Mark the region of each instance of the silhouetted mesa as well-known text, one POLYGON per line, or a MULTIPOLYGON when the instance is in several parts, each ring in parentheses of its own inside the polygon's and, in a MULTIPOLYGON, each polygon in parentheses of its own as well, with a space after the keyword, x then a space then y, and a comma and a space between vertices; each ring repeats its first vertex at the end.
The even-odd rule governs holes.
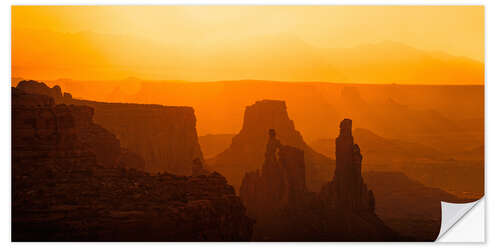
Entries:
POLYGON ((344 119, 340 125, 340 133, 336 140, 336 164, 335 175, 332 181, 323 187, 321 193, 322 198, 329 204, 338 208, 344 208, 358 211, 369 211, 373 213, 375 208, 375 202, 373 192, 367 188, 361 175, 361 167, 362 157, 359 146, 355 144, 352 134, 352 121, 349 119, 344 119))
POLYGON ((18 83, 18 84, 16 88, 28 94, 35 94, 48 96, 52 98, 56 103, 60 103, 63 99, 63 95, 60 87, 58 86, 57 85, 51 88, 46 85, 45 83, 32 80, 23 80, 18 83))
POLYGON ((90 107, 94 109, 93 117, 96 123, 115 134, 127 152, 141 156, 145 163, 145 170, 151 173, 166 172, 181 175, 192 175, 192 161, 197 158, 203 162, 203 157, 198 140, 196 128, 196 120, 193 108, 189 107, 175 107, 156 105, 121 103, 107 103, 73 99, 69 93, 61 94, 61 89, 57 86, 50 88, 43 83, 32 81, 21 81, 17 88, 21 89, 28 93, 47 95, 53 98, 58 103, 81 105, 90 107))
MULTIPOLYGON (((77 154, 83 153, 86 157, 75 155, 75 160, 85 159, 90 153, 97 163, 109 168, 117 167, 143 169, 144 161, 137 155, 121 147, 120 142, 113 134, 92 121, 93 111, 91 107, 60 104, 55 104, 53 98, 45 95, 30 94, 12 87, 12 106, 13 158, 17 161, 33 161, 46 155, 56 156, 62 154, 61 150, 68 148, 75 149, 77 154), (25 150, 28 148, 35 148, 32 150, 25 150)), ((68 154, 67 159, 73 159, 68 154)))
POLYGON ((263 100, 246 107, 244 117, 243 125, 241 131, 233 137, 230 147, 215 157, 207 160, 208 167, 222 173, 235 188, 238 188, 246 172, 257 170, 265 162, 265 152, 269 129, 274 129, 278 132, 281 143, 297 148, 303 151, 304 155, 306 178, 306 184, 310 190, 319 191, 322 185, 328 181, 330 176, 333 174, 334 164, 333 160, 312 150, 304 141, 300 132, 295 129, 294 123, 288 116, 286 105, 284 101, 268 100, 263 100))
MULTIPOLYGON (((120 143, 111 133, 92 122, 92 107, 55 104, 53 98, 45 95, 28 94, 18 89, 12 88, 12 241, 242 241, 251 240, 253 221, 245 215, 245 208, 233 189, 220 174, 215 173, 193 177, 177 176, 169 174, 152 175, 129 166, 131 162, 143 160, 137 155, 135 160, 120 157, 120 143), (100 151, 108 152, 110 158, 99 156, 100 151)), ((185 168, 191 168, 191 163, 185 168)))

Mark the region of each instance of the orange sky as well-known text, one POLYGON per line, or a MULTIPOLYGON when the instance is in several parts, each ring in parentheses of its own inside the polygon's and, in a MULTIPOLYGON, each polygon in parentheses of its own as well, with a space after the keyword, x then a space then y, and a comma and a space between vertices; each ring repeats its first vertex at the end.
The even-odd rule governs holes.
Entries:
POLYGON ((462 84, 484 84, 484 8, 480 6, 235 6, 86 6, 82 7, 58 6, 13 6, 12 11, 12 76, 37 79, 54 79, 61 78, 106 80, 133 77, 148 79, 171 79, 193 81, 256 79, 291 81, 317 81, 385 83, 462 84))

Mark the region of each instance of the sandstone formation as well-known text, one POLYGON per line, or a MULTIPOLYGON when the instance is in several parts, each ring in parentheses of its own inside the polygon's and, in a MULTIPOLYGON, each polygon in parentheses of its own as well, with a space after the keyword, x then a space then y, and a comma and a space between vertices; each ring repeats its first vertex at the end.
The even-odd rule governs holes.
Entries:
POLYGON ((323 187, 321 193, 322 198, 330 205, 340 208, 358 211, 368 211, 373 213, 375 208, 375 202, 373 192, 369 190, 363 180, 361 173, 361 167, 362 157, 359 146, 355 144, 352 134, 352 121, 349 119, 344 119, 340 125, 340 133, 336 140, 336 164, 335 175, 332 181, 323 187))
POLYGON ((205 175, 211 174, 210 173, 203 165, 202 161, 198 158, 194 159, 196 160, 193 160, 192 172, 192 176, 196 176, 205 175))
MULTIPOLYGON (((13 165, 18 164, 22 165, 27 164, 38 164, 42 166, 49 165, 65 164, 69 165, 76 164, 96 164, 96 157, 90 148, 86 148, 82 142, 78 139, 76 118, 72 113, 71 108, 65 105, 55 105, 54 101, 50 96, 29 94, 14 88, 12 90, 12 159, 13 165)), ((20 169, 13 167, 13 176, 16 176, 20 169)))
POLYGON ((266 150, 264 163, 262 167, 262 171, 257 170, 246 173, 240 188, 240 197, 248 210, 248 214, 254 218, 262 218, 269 216, 290 205, 294 205, 303 199, 306 193, 304 152, 294 147, 282 145, 276 137, 275 130, 271 129, 269 132, 269 138, 266 150))
MULTIPOLYGON (((106 140, 115 144, 119 141, 125 149, 125 158, 138 159, 135 155, 139 156, 144 160, 145 170, 151 173, 166 172, 182 175, 191 175, 192 170, 191 166, 194 159, 199 158, 203 163, 203 158, 198 141, 194 111, 191 107, 170 107, 159 105, 131 104, 127 103, 107 103, 73 99, 70 93, 61 94, 61 89, 57 86, 50 88, 43 83, 32 81, 21 81, 17 88, 29 93, 51 96, 56 102, 88 107, 86 112, 90 112, 89 107, 93 109, 93 116, 94 122, 113 133, 115 138, 110 137, 106 140)), ((85 128, 86 132, 100 133, 99 129, 94 126, 85 128)), ((106 157, 110 157, 116 153, 103 151, 99 148, 98 152, 106 152, 106 157)), ((90 143, 96 147, 100 145, 90 143)), ((99 159, 103 158, 96 155, 99 159)))
POLYGON ((13 117, 13 122, 17 122, 13 127, 13 131, 17 132, 22 131, 25 133, 35 134, 39 140, 35 143, 48 143, 44 140, 63 140, 67 140, 55 137, 57 130, 63 127, 71 127, 72 131, 72 137, 78 137, 78 140, 84 148, 90 151, 95 156, 97 163, 109 167, 118 167, 144 169, 144 161, 137 155, 121 147, 120 142, 114 135, 107 130, 93 122, 94 109, 86 106, 81 106, 58 104, 55 103, 53 97, 42 94, 29 94, 23 90, 28 90, 34 92, 51 93, 57 97, 60 96, 60 89, 56 88, 49 89, 42 83, 22 81, 19 85, 20 87, 12 89, 13 101, 13 110, 21 110, 29 107, 26 113, 16 111, 15 115, 31 115, 28 117, 13 117), (53 115, 65 115, 59 120, 53 120, 53 115), (50 137, 44 139, 45 134, 50 137), (30 89, 31 84, 35 89, 30 89), (54 89, 57 91, 49 91, 54 89))
MULTIPOLYGON (((352 130, 352 135, 356 138, 356 142, 363 151, 363 162, 364 170, 370 168, 373 170, 379 170, 375 168, 383 165, 394 164, 404 161, 413 161, 421 159, 426 159, 430 160, 442 158, 443 157, 443 153, 433 148, 420 143, 416 143, 402 140, 383 137, 367 129, 361 128, 357 128, 352 130)), ((335 139, 325 139, 315 140, 310 146, 315 150, 326 155, 333 155, 335 151, 335 139)))
POLYGON ((73 99, 71 103, 88 106, 94 108, 95 112, 94 122, 108 129, 119 138, 122 145, 130 151, 140 155, 145 161, 146 171, 153 173, 164 172, 180 175, 191 175, 192 169, 191 168, 193 160, 197 158, 203 161, 202 153, 198 141, 194 111, 191 107, 170 107, 158 105, 131 104, 125 103, 108 103, 79 100, 73 99))
MULTIPOLYGON (((358 200, 357 194, 344 189, 339 189, 348 193, 340 196, 335 188, 324 188, 320 194, 309 192, 306 186, 306 177, 304 157, 304 152, 296 147, 284 145, 277 139, 275 130, 271 128, 265 154, 265 159, 261 170, 248 172, 243 179, 240 191, 240 196, 248 211, 248 215, 256 220, 253 239, 259 241, 385 241, 404 240, 384 224, 374 213, 374 200, 371 192, 368 201, 371 206, 367 209, 353 205, 364 204, 358 200), (331 197, 337 198, 333 202, 331 197)), ((340 187, 352 187, 356 185, 346 185, 349 181, 358 180, 349 171, 341 169, 334 179, 335 183, 341 178, 347 178, 345 182, 341 182, 340 187)), ((348 161, 342 155, 346 151, 341 151, 338 156, 343 160, 343 164, 348 161)), ((350 155, 361 156, 353 153, 353 145, 352 145, 350 155)), ((338 142, 342 144, 343 138, 338 142)))
POLYGON ((16 88, 26 93, 30 94, 34 94, 45 95, 53 98, 56 103, 58 103, 62 101, 63 97, 63 95, 60 87, 58 86, 57 85, 51 88, 46 85, 45 83, 32 80, 23 80, 18 83, 18 84, 16 88))
MULTIPOLYGON (((474 147, 470 150, 457 153, 444 153, 424 144, 404 140, 387 138, 378 135, 367 129, 357 128, 352 131, 353 138, 356 138, 356 142, 363 151, 363 172, 369 171, 390 172, 401 172, 410 178, 427 186, 437 188, 453 194, 462 198, 471 198, 478 199, 483 196, 484 190, 484 145, 474 147)), ((322 139, 314 142, 311 145, 315 150, 326 155, 332 155, 335 151, 335 139, 322 139)), ((457 136, 457 141, 462 141, 461 136, 457 136)))
POLYGON ((119 146, 109 133, 92 122, 92 109, 88 107, 55 104, 51 97, 44 95, 28 94, 18 89, 12 88, 12 241, 235 241, 250 240, 252 232, 252 220, 245 215, 245 208, 232 188, 220 174, 215 173, 193 177, 186 177, 167 174, 152 175, 134 168, 127 168, 129 164, 138 161, 140 157, 125 153, 120 156, 119 146), (118 159, 112 167, 106 164, 115 161, 110 158, 98 156, 99 150, 109 151, 110 155, 118 155, 118 159))
POLYGON ((245 173, 256 170, 264 164, 268 130, 273 128, 279 135, 280 140, 282 144, 289 145, 304 151, 304 155, 306 176, 306 184, 310 190, 319 190, 323 184, 328 181, 328 176, 332 175, 334 167, 334 161, 327 157, 312 150, 304 141, 300 132, 295 129, 294 122, 289 119, 285 102, 273 100, 263 100, 247 107, 245 111, 242 130, 234 137, 229 148, 212 159, 207 160, 207 163, 210 168, 220 172, 227 177, 229 182, 238 189, 245 173))

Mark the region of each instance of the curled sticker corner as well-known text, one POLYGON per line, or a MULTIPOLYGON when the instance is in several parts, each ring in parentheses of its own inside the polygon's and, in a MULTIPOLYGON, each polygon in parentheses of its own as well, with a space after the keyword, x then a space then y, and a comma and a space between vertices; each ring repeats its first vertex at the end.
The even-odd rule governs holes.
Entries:
POLYGON ((477 200, 472 202, 466 203, 452 203, 441 201, 441 223, 440 232, 436 240, 437 241, 449 230, 466 214, 482 199, 477 200))

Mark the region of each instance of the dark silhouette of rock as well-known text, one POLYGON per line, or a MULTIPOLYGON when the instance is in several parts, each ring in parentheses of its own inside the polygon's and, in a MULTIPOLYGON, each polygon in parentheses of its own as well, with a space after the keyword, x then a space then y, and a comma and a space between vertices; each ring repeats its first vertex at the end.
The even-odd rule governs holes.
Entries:
POLYGON ((206 175, 210 174, 210 172, 204 168, 202 161, 198 158, 197 158, 193 160, 192 172, 192 176, 195 176, 206 175))
MULTIPOLYGON (((322 194, 310 193, 306 187, 306 177, 304 155, 303 151, 295 147, 284 145, 277 138, 275 130, 271 128, 265 154, 265 159, 261 170, 248 172, 243 179, 240 190, 240 196, 248 211, 248 215, 256 220, 253 239, 259 241, 381 241, 404 240, 389 228, 377 217, 372 209, 361 209, 348 204, 357 204, 361 202, 353 202, 358 196, 350 191, 346 196, 327 194, 327 198, 336 197, 341 197, 345 200, 325 200, 325 192, 336 192, 338 189, 324 189, 322 194), (347 202, 340 206, 339 202, 347 202)), ((369 204, 373 208, 375 202, 372 195, 369 204)), ((351 153, 356 153, 351 144, 351 153)), ((352 176, 346 175, 346 179, 352 176)), ((341 138, 340 143, 344 142, 341 138)))
MULTIPOLYGON (((107 130, 93 122, 93 109, 86 106, 80 106, 59 104, 55 104, 53 98, 46 95, 30 94, 20 89, 30 89, 27 85, 32 84, 43 90, 48 90, 42 85, 24 81, 19 84, 24 88, 13 88, 13 109, 17 111, 28 105, 30 108, 29 113, 30 117, 14 117, 15 127, 13 125, 13 132, 19 132, 21 128, 26 132, 34 133, 41 140, 34 143, 50 143, 54 140, 64 143, 74 140, 63 137, 56 137, 57 132, 62 128, 71 127, 72 131, 71 138, 78 137, 78 142, 86 149, 95 155, 97 163, 109 167, 117 167, 119 163, 121 167, 143 169, 144 167, 144 161, 125 149, 121 148, 119 140, 111 133, 107 130), (132 159, 136 160, 124 161, 124 159, 132 159), (23 119, 26 124, 22 124, 23 119)), ((27 115, 26 113, 16 112, 15 115, 27 115)))
MULTIPOLYGON (((128 153, 135 154, 143 158, 145 165, 144 170, 152 173, 165 172, 182 175, 192 175, 192 161, 197 158, 204 160, 198 141, 194 111, 191 107, 170 107, 159 105, 155 105, 120 103, 107 103, 73 99, 68 92, 62 98, 61 89, 57 86, 50 88, 43 83, 32 81, 21 81, 17 88, 26 92, 50 96, 58 103, 70 104, 89 107, 93 109, 93 118, 95 123, 112 132, 117 137, 114 139, 110 137, 108 141, 118 140, 128 153)), ((121 150, 113 146, 115 152, 106 153, 106 157, 110 157, 121 150)), ((96 133, 100 133, 98 128, 94 127, 86 127, 86 130, 91 130, 96 133)), ((89 143, 97 147, 96 143, 89 143)))
POLYGON ((332 175, 334 167, 334 161, 327 157, 312 150, 304 141, 299 131, 296 130, 293 121, 289 119, 285 102, 273 100, 263 100, 246 107, 242 130, 237 135, 233 137, 232 142, 229 148, 212 159, 207 160, 208 167, 220 172, 227 177, 229 182, 238 189, 242 179, 246 172, 254 171, 264 164, 265 158, 266 143, 268 143, 268 135, 269 128, 279 132, 279 138, 282 144, 289 145, 304 151, 304 155, 306 170, 306 184, 310 190, 319 190, 323 184, 328 181, 328 176, 332 175))
POLYGON ((340 133, 336 140, 336 164, 335 175, 332 181, 328 183, 322 188, 321 195, 324 200, 331 206, 358 211, 368 211, 373 213, 375 208, 375 202, 373 192, 369 190, 363 180, 361 173, 361 167, 362 157, 359 146, 355 144, 352 134, 352 121, 349 119, 344 119, 340 125, 340 133))
MULTIPOLYGON (((92 121, 92 109, 88 107, 55 104, 51 96, 28 94, 14 88, 12 92, 12 241, 242 241, 251 239, 253 221, 246 216, 244 206, 224 177, 217 173, 192 177, 177 176, 169 174, 152 175, 136 169, 125 168, 138 156, 123 153, 118 158, 118 166, 112 167, 100 163, 94 149, 101 147, 91 143, 109 144, 107 135, 101 142, 97 139, 104 134, 105 130, 101 128, 98 134, 91 134, 98 128, 92 121)), ((103 158, 104 164, 109 159, 103 158)), ((112 153, 119 155, 119 151, 112 153)))
MULTIPOLYGON (((352 131, 353 138, 356 138, 356 142, 363 151, 363 167, 362 171, 368 171, 401 172, 410 178, 430 187, 438 188, 463 198, 473 198, 478 199, 483 196, 484 182, 484 167, 482 159, 484 155, 484 145, 475 147, 470 151, 464 151, 457 153, 448 154, 421 143, 404 140, 383 137, 367 129, 357 128, 352 131)), ((335 151, 335 139, 322 139, 314 142, 311 145, 314 149, 326 155, 332 155, 335 151)), ((433 140, 439 140, 432 136, 433 140)), ((461 140, 464 138, 458 138, 455 140, 461 140)))
POLYGON ((257 170, 246 173, 240 188, 240 197, 248 210, 248 214, 254 218, 264 218, 272 215, 288 206, 294 206, 303 200, 304 196, 307 191, 305 183, 305 171, 304 152, 298 148, 282 145, 276 137, 276 133, 274 129, 270 129, 268 143, 266 149, 265 158, 261 171, 257 170))
POLYGON ((71 101, 73 98, 71 94, 66 92, 64 92, 63 97, 63 101, 66 102, 71 101))
MULTIPOLYGON (((407 141, 383 137, 367 129, 361 128, 355 128, 352 133, 359 147, 363 149, 363 160, 364 170, 367 170, 367 165, 378 165, 394 163, 404 161, 422 159, 437 159, 443 156, 442 152, 423 144, 407 141)), ((334 154, 335 150, 335 139, 320 139, 310 144, 317 151, 326 155, 334 154)))
MULTIPOLYGON (((98 163, 109 167, 113 167, 116 165, 122 151, 119 140, 112 133, 93 122, 93 117, 94 111, 92 108, 85 106, 81 106, 69 105, 68 107, 74 119, 75 127, 80 141, 96 155, 96 159, 98 163)), ((58 105, 64 105, 63 103, 58 105)), ((143 169, 143 166, 139 167, 143 169)))
MULTIPOLYGON (((65 105, 55 105, 53 100, 50 96, 42 95, 28 94, 16 88, 12 88, 12 159, 13 163, 42 165, 65 164, 78 164, 83 165, 96 164, 96 158, 91 149, 85 147, 79 139, 77 124, 75 117, 72 113, 71 108, 65 105)), ((14 176, 19 169, 14 168, 14 176)))
POLYGON ((125 148, 121 148, 121 151, 115 166, 117 167, 129 169, 136 169, 140 170, 145 171, 145 162, 143 158, 137 154, 129 151, 129 150, 125 148))
POLYGON ((192 175, 192 163, 194 159, 199 158, 203 163, 203 156, 198 141, 194 111, 191 107, 170 107, 158 105, 153 105, 97 102, 73 99, 71 103, 88 106, 94 108, 95 112, 94 121, 107 129, 108 129, 119 138, 122 145, 130 151, 140 155, 145 161, 145 170, 152 173, 163 172, 167 172, 179 175, 192 175))
POLYGON ((61 88, 57 85, 51 88, 48 87, 45 83, 32 80, 23 80, 18 83, 18 84, 16 88, 26 93, 30 94, 34 94, 45 95, 50 97, 53 98, 56 103, 58 103, 62 101, 63 97, 61 90, 61 88))

